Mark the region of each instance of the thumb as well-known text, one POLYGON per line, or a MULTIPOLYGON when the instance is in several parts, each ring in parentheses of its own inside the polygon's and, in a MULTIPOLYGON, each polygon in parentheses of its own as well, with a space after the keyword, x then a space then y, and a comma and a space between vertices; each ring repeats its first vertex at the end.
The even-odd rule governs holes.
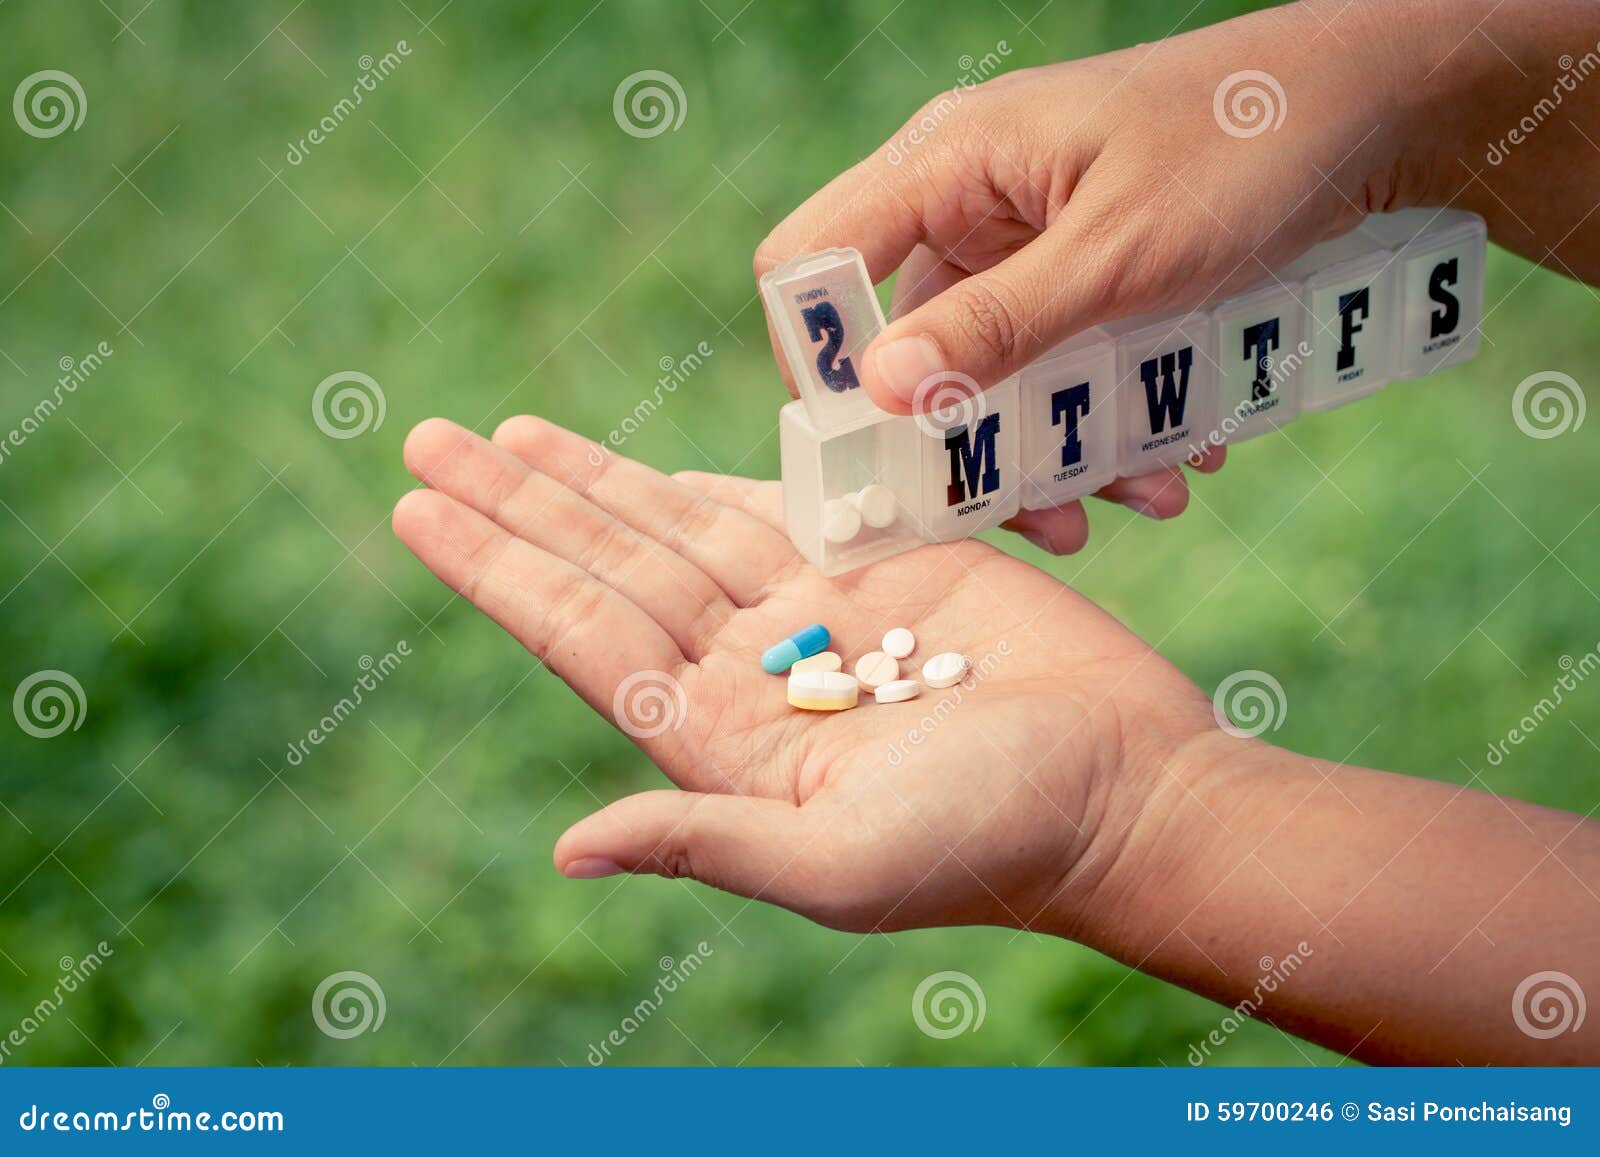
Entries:
POLYGON ((1059 343, 1104 318, 1106 296, 1092 274, 1096 263, 1085 260, 1085 247, 1069 242, 1067 222, 1061 222, 994 266, 958 280, 887 326, 868 347, 863 359, 863 382, 879 408, 902 414, 925 409, 927 398, 957 375, 969 376, 980 389, 995 386, 1059 343))
POLYGON ((651 873, 671 878, 688 878, 746 897, 775 903, 797 911, 815 905, 818 881, 808 867, 822 856, 818 824, 794 804, 767 798, 720 795, 658 789, 622 798, 574 825, 557 842, 553 853, 556 866, 569 878, 598 878, 625 872, 651 873))

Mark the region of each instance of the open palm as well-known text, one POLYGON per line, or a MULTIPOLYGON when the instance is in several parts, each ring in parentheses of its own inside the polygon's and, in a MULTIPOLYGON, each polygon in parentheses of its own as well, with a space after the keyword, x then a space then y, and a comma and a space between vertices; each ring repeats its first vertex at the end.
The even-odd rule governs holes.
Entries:
POLYGON ((405 443, 407 467, 429 488, 404 495, 394 513, 395 532, 427 566, 522 642, 604 716, 631 735, 678 788, 626 797, 576 825, 557 843, 555 861, 572 877, 639 871, 686 877, 787 907, 832 926, 860 930, 968 923, 1026 926, 1076 889, 1090 889, 1137 807, 1129 767, 1151 768, 1150 753, 1207 725, 1210 706, 1194 687, 1115 620, 1045 573, 978 541, 928 547, 828 580, 799 556, 782 531, 779 483, 701 474, 667 477, 537 417, 505 422, 490 441, 442 419, 422 423, 405 443), (785 680, 762 672, 758 656, 769 645, 812 621, 826 624, 847 663, 876 646, 889 627, 909 627, 919 639, 915 662, 944 649, 965 652, 977 666, 966 684, 903 703, 821 714, 795 710, 786 703, 785 680))

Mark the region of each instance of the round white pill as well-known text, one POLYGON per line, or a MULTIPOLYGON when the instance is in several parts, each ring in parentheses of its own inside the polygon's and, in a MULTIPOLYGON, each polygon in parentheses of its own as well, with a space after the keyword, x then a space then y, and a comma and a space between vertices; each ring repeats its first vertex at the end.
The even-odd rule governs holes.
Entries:
POLYGON ((893 628, 884 635, 881 644, 882 651, 897 659, 903 659, 911 655, 915 648, 915 639, 913 633, 905 628, 893 628))
POLYGON ((822 528, 825 539, 833 543, 844 543, 850 541, 861 531, 862 515, 848 499, 833 499, 825 502, 823 508, 822 528))
POLYGON ((894 703, 914 699, 920 693, 920 684, 915 680, 893 680, 878 687, 874 691, 875 698, 878 703, 894 703))
POLYGON ((851 496, 852 503, 860 513, 863 521, 867 526, 874 528, 886 528, 895 521, 898 504, 894 492, 886 486, 879 484, 870 484, 851 496))
POLYGON ((790 672, 803 671, 828 672, 836 672, 842 670, 842 659, 840 655, 831 651, 825 651, 796 661, 790 668, 790 672))
POLYGON ((899 664, 895 658, 880 651, 872 651, 861 657, 857 662, 855 668, 855 677, 862 686, 873 689, 899 678, 899 664))
POLYGON ((925 663, 922 669, 923 680, 930 688, 941 689, 953 686, 961 681, 966 675, 971 665, 970 659, 964 655, 952 652, 944 652, 934 656, 925 663))

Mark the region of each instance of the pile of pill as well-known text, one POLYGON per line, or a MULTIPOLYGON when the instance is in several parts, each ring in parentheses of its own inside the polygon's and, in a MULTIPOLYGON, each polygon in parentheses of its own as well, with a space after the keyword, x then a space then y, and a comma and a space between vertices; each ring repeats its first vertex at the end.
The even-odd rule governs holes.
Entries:
POLYGON ((942 652, 929 658, 921 667, 921 680, 901 677, 901 662, 911 657, 917 646, 913 632, 900 626, 884 634, 879 649, 865 653, 854 663, 853 674, 844 673, 842 655, 827 649, 832 637, 822 624, 812 624, 767 649, 761 659, 763 669, 771 674, 788 674, 787 698, 791 706, 810 711, 835 711, 856 707, 861 689, 870 691, 878 703, 897 703, 916 698, 924 685, 933 689, 949 688, 962 681, 972 667, 968 656, 955 652, 942 652))

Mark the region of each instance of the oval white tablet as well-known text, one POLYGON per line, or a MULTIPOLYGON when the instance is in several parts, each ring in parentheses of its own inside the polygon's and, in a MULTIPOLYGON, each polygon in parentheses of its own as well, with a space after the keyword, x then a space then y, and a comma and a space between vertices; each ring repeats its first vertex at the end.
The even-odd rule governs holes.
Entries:
POLYGON ((875 698, 878 703, 894 703, 914 699, 920 693, 920 684, 915 680, 906 679, 888 682, 876 688, 874 692, 875 698))
POLYGON ((841 498, 826 501, 823 506, 822 528, 825 539, 833 543, 843 543, 851 540, 861 531, 862 515, 849 500, 841 498))
POLYGON ((925 663, 922 669, 923 680, 930 688, 941 689, 953 686, 964 678, 971 665, 967 656, 953 652, 944 652, 934 656, 925 663))
POLYGON ((842 659, 840 655, 831 651, 825 651, 796 661, 790 668, 790 672, 801 671, 834 672, 842 670, 842 659))
POLYGON ((886 486, 879 484, 871 484, 852 495, 852 501, 867 526, 875 528, 885 528, 893 523, 897 515, 898 502, 893 491, 886 486))
POLYGON ((881 651, 872 651, 861 657, 855 665, 855 676, 860 684, 870 689, 874 689, 881 685, 899 679, 899 665, 897 660, 881 651))
POLYGON ((787 697, 791 705, 805 710, 830 711, 850 708, 856 705, 858 693, 858 681, 849 675, 838 672, 818 671, 791 672, 788 678, 787 697))
POLYGON ((883 652, 897 659, 904 659, 911 655, 915 648, 915 639, 913 633, 905 628, 893 628, 884 635, 881 644, 881 648, 883 652))

